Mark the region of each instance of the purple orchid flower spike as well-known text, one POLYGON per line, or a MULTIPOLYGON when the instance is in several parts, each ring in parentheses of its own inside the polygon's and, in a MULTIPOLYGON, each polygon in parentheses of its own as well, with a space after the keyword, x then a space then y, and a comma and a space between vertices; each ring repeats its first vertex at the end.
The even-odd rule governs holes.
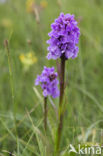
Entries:
POLYGON ((56 59, 62 57, 64 55, 66 60, 67 59, 71 58, 73 59, 77 57, 79 48, 77 47, 78 41, 79 43, 80 30, 77 25, 77 21, 74 19, 74 15, 66 14, 65 16, 64 13, 61 13, 60 15, 51 26, 52 31, 48 34, 50 38, 47 42, 49 45, 48 49, 47 49, 49 52, 47 56, 48 59, 56 59))
POLYGON ((47 42, 49 45, 48 49, 47 49, 49 52, 47 56, 47 60, 52 59, 56 60, 56 59, 60 58, 61 62, 60 67, 60 76, 59 74, 60 80, 60 89, 59 106, 59 122, 57 136, 56 146, 56 150, 57 154, 59 152, 59 148, 61 140, 61 136, 63 121, 64 114, 62 112, 64 111, 60 109, 64 108, 63 107, 64 100, 65 82, 65 64, 66 60, 70 59, 71 58, 73 59, 77 57, 79 49, 77 45, 79 41, 80 34, 80 30, 77 25, 78 24, 74 17, 74 15, 68 14, 64 15, 64 13, 61 13, 59 17, 51 24, 51 29, 52 29, 50 33, 48 34, 50 38, 47 42))
POLYGON ((38 75, 36 80, 35 81, 35 85, 40 85, 43 91, 44 101, 44 127, 46 132, 47 126, 47 111, 48 113, 47 106, 47 97, 49 96, 53 96, 51 97, 55 98, 59 96, 59 91, 58 87, 59 81, 57 79, 58 75, 55 71, 54 67, 50 68, 49 68, 45 66, 44 65, 44 69, 41 74, 42 75, 38 75))
POLYGON ((55 72, 54 67, 50 68, 49 68, 45 66, 44 65, 44 70, 43 70, 41 75, 38 75, 36 80, 35 81, 35 85, 40 85, 43 91, 43 96, 46 97, 50 95, 51 96, 54 98, 55 98, 59 96, 59 92, 58 87, 59 81, 57 80, 58 74, 55 72))

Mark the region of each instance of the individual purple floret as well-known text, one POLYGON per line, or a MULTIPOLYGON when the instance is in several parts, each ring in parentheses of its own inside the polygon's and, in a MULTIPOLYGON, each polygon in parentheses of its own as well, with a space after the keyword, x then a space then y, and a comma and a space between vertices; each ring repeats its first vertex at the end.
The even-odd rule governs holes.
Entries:
POLYGON ((42 88, 44 97, 48 97, 46 96, 50 95, 54 98, 58 97, 59 95, 58 85, 59 81, 57 79, 58 74, 55 72, 54 67, 50 68, 48 68, 45 66, 44 65, 44 70, 43 70, 41 75, 38 75, 36 80, 35 81, 35 85, 40 85, 42 88))
POLYGON ((47 58, 50 59, 56 59, 61 57, 64 56, 66 60, 67 59, 72 58, 73 60, 76 56, 77 57, 78 52, 79 48, 76 46, 78 43, 79 42, 80 30, 77 25, 77 21, 74 19, 74 15, 66 14, 65 16, 64 13, 61 13, 59 17, 57 18, 53 24, 51 24, 52 31, 48 34, 50 38, 47 42, 50 46, 48 48, 49 54, 48 52, 47 58))

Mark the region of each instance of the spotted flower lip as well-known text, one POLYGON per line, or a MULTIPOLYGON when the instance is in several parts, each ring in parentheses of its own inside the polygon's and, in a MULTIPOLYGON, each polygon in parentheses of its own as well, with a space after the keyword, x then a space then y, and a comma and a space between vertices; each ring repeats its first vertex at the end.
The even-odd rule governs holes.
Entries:
POLYGON ((44 67, 44 68, 41 74, 42 75, 38 75, 35 81, 35 85, 40 85, 43 91, 43 96, 46 97, 50 95, 54 98, 58 97, 59 95, 58 85, 59 83, 58 78, 57 80, 58 75, 55 71, 54 67, 49 68, 45 66, 44 67))
POLYGON ((47 47, 48 52, 49 52, 47 56, 48 60, 50 59, 54 59, 61 58, 63 56, 65 56, 65 60, 66 59, 72 58, 73 59, 77 57, 79 49, 77 45, 79 41, 80 34, 80 30, 77 25, 77 21, 75 20, 74 15, 68 14, 64 15, 64 13, 61 13, 59 17, 55 20, 53 24, 51 24, 51 27, 52 31, 48 34, 50 38, 47 42, 49 45, 48 49, 47 47))

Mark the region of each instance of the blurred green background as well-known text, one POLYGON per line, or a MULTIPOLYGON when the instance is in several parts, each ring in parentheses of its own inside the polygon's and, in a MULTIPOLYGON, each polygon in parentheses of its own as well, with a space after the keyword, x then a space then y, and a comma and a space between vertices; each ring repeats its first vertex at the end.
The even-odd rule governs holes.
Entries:
POLYGON ((51 29, 50 26, 54 19, 58 17, 61 12, 75 14, 76 19, 80 28, 81 33, 79 45, 79 54, 77 58, 73 60, 71 59, 66 62, 66 80, 67 84, 66 91, 66 108, 62 141, 60 150, 64 151, 69 144, 69 143, 73 143, 85 141, 90 141, 100 142, 100 133, 103 127, 103 0, 26 0, 0 0, 0 154, 5 156, 10 154, 7 152, 11 152, 18 156, 39 156, 53 155, 55 140, 56 128, 58 120, 56 118, 56 110, 58 107, 58 99, 48 99, 48 138, 44 136, 43 121, 43 99, 40 87, 35 88, 34 81, 37 75, 41 73, 44 65, 49 66, 56 66, 56 61, 52 60, 48 61, 46 58, 47 52, 47 46, 46 41, 48 38, 48 33, 51 29), (10 64, 11 64, 13 78, 12 78, 10 84, 10 77, 8 61, 7 52, 4 46, 4 39, 9 41, 10 64), (12 86, 13 90, 13 96, 12 93, 12 86))

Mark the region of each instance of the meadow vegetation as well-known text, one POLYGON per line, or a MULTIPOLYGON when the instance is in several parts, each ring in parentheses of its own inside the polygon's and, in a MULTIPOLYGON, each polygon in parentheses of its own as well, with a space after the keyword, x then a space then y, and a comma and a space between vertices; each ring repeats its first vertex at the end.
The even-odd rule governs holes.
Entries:
POLYGON ((68 147, 70 143, 75 144, 86 142, 103 143, 103 19, 103 0, 26 0, 8 0, 4 3, 0 1, 0 156, 7 156, 11 153, 17 156, 54 156, 55 141, 58 119, 57 120, 58 99, 53 99, 49 96, 48 105, 48 130, 46 136, 43 124, 43 98, 41 88, 33 85, 37 75, 40 74, 44 65, 49 67, 56 66, 56 61, 52 60, 48 61, 46 58, 48 46, 46 42, 48 39, 48 32, 50 32, 50 26, 54 19, 58 17, 61 12, 75 14, 76 20, 78 21, 81 34, 79 44, 79 54, 77 58, 73 60, 71 59, 66 62, 66 88, 65 95, 66 101, 64 123, 61 146, 60 145, 61 156, 69 156, 68 147), (8 53, 3 43, 7 39, 9 43, 9 65, 8 62, 8 53), (12 76, 10 77, 9 66, 11 67, 12 76), (34 10, 30 7, 33 2, 34 10))

